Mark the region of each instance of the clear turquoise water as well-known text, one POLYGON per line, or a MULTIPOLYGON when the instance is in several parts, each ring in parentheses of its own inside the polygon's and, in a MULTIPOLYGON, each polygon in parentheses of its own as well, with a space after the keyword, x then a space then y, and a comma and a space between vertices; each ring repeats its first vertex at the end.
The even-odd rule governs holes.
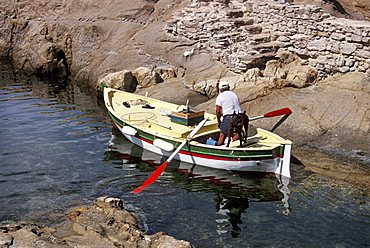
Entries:
POLYGON ((104 195, 121 197, 127 209, 138 212, 141 218, 140 228, 149 233, 163 231, 179 239, 188 240, 197 247, 363 247, 370 246, 370 216, 369 197, 358 189, 348 186, 341 186, 322 176, 304 172, 303 166, 293 165, 292 178, 286 188, 273 176, 260 176, 213 170, 173 162, 155 184, 141 194, 135 196, 129 192, 141 183, 164 159, 132 145, 113 129, 102 102, 73 83, 58 81, 53 82, 27 78, 16 73, 6 64, 1 64, 0 80, 0 223, 22 220, 33 220, 43 224, 55 224, 63 220, 64 212, 70 208, 93 202, 98 197, 104 195))

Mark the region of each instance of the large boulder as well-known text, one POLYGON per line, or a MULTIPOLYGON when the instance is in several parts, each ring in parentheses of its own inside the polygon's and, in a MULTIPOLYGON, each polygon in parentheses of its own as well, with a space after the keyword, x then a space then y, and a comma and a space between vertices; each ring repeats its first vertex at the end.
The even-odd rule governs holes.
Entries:
POLYGON ((277 54, 279 60, 272 60, 267 62, 265 70, 263 72, 263 76, 270 78, 283 79, 287 81, 286 85, 287 84, 291 85, 295 87, 300 88, 306 87, 315 83, 318 77, 318 74, 316 69, 312 67, 308 66, 302 66, 299 57, 289 52, 281 52, 277 54))
POLYGON ((107 75, 98 81, 97 88, 101 90, 103 87, 107 87, 121 90, 129 92, 133 92, 135 91, 138 84, 137 80, 132 71, 126 70, 125 70, 113 73, 107 75))
POLYGON ((147 67, 138 67, 138 68, 134 70, 133 75, 135 76, 139 87, 147 87, 155 85, 163 82, 163 80, 158 72, 154 70, 147 67))
POLYGON ((157 73, 158 73, 163 80, 177 78, 178 76, 182 77, 184 72, 182 71, 185 69, 181 68, 177 68, 173 66, 158 66, 153 70, 157 73))

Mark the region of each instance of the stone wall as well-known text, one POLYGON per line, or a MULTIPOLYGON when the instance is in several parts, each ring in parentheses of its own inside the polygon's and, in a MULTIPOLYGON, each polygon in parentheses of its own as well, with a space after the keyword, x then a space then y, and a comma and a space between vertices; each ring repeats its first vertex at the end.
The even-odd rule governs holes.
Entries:
POLYGON ((259 1, 241 0, 192 0, 187 7, 175 14, 167 26, 167 32, 177 36, 183 36, 191 40, 198 41, 197 46, 184 56, 190 56, 198 49, 206 49, 212 54, 213 58, 225 64, 233 71, 237 73, 243 73, 252 68, 264 69, 266 62, 276 58, 277 51, 286 50, 297 54, 300 58, 303 65, 309 65, 317 69, 321 79, 336 73, 356 72, 366 72, 370 77, 370 22, 336 18, 325 12, 319 7, 312 5, 294 5, 284 1, 271 1, 263 0, 259 1))

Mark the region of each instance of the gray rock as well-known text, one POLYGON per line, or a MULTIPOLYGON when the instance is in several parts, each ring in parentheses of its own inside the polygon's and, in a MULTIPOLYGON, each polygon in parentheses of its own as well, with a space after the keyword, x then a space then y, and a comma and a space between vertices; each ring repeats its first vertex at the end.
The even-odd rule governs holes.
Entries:
POLYGON ((353 67, 354 63, 355 65, 355 60, 350 58, 349 58, 345 60, 345 66, 352 67, 353 67))
POLYGON ((351 71, 349 70, 351 69, 347 66, 342 66, 344 67, 339 67, 338 70, 339 72, 344 73, 351 71))
POLYGON ((308 43, 306 47, 307 47, 308 50, 320 51, 324 51, 326 48, 327 44, 326 40, 322 39, 318 39, 320 40, 315 40, 308 43))
POLYGON ((358 43, 362 42, 362 37, 363 36, 354 34, 350 37, 350 41, 355 42, 360 42, 358 43))
POLYGON ((286 36, 279 36, 277 39, 277 41, 284 42, 290 42, 290 38, 286 36))
POLYGON ((346 37, 344 34, 340 33, 337 33, 335 32, 331 34, 330 38, 336 40, 341 41, 345 40, 345 36, 346 37))
POLYGON ((338 67, 343 67, 345 64, 345 59, 341 56, 339 56, 336 61, 338 62, 336 62, 338 67))
POLYGON ((341 47, 340 51, 344 54, 348 55, 353 53, 355 52, 357 48, 355 44, 351 43, 343 43, 341 46, 341 47))
MULTIPOLYGON (((365 49, 359 49, 355 51, 355 55, 359 57, 369 59, 370 57, 370 51, 366 51, 365 49)), ((369 62, 368 64, 370 64, 369 62)))

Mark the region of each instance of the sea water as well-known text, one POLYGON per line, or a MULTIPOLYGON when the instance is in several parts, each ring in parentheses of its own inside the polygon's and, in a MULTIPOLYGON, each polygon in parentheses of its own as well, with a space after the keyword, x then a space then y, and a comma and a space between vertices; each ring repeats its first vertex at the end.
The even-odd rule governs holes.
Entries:
POLYGON ((64 220, 65 213, 69 208, 92 203, 97 197, 105 195, 118 197, 122 199, 126 208, 139 214, 141 229, 150 234, 161 231, 180 239, 188 240, 197 247, 365 247, 370 245, 370 214, 368 193, 349 185, 343 185, 322 176, 306 172, 303 166, 292 164, 292 179, 284 181, 272 175, 259 175, 216 170, 173 161, 159 179, 141 194, 133 195, 131 190, 142 183, 165 159, 131 144, 119 133, 112 126, 101 100, 68 79, 54 79, 42 80, 17 74, 8 63, 1 63, 0 81, 0 222, 4 224, 14 221, 31 220, 41 224, 54 225, 64 220))

